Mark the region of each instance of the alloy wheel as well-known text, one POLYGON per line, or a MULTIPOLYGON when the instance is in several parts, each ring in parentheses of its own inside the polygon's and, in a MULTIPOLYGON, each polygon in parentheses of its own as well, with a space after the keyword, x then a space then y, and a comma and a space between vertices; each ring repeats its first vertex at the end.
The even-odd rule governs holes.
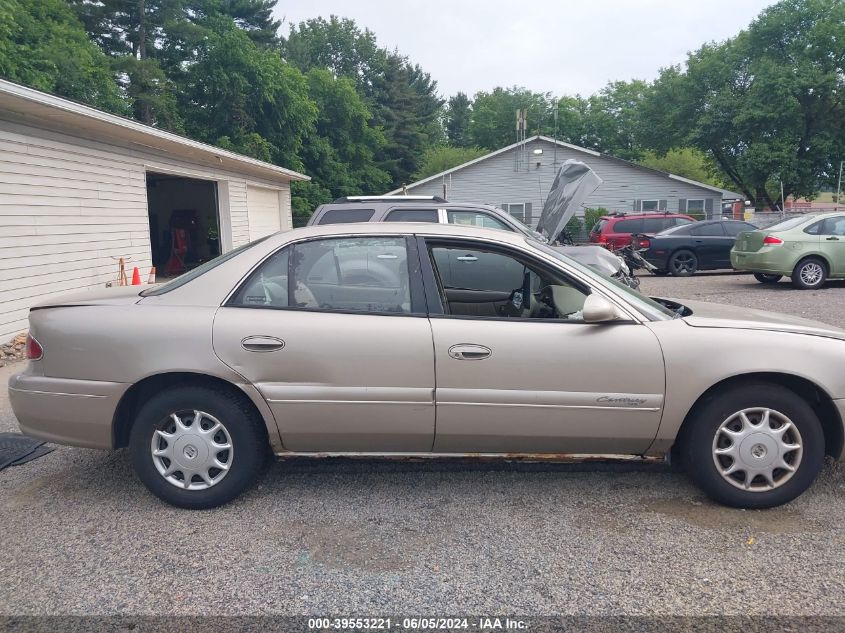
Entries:
POLYGON ((732 485, 740 489, 754 492, 767 491, 780 487, 790 479, 799 468, 803 453, 802 438, 795 424, 785 415, 775 410, 763 407, 742 409, 729 416, 716 431, 712 446, 713 460, 720 475, 732 485))
POLYGON ((151 455, 156 468, 163 478, 176 487, 189 490, 203 490, 218 484, 227 474, 231 468, 233 457, 233 449, 230 434, 226 428, 218 419, 203 411, 194 410, 175 412, 161 422, 153 433, 151 444, 151 455))
POLYGON ((813 286, 819 283, 823 277, 824 271, 822 267, 819 263, 812 261, 814 262, 808 262, 802 266, 799 272, 799 275, 803 283, 808 286, 813 286))
POLYGON ((691 273, 695 271, 696 267, 696 262, 694 256, 689 253, 680 253, 675 255, 672 262, 672 268, 675 273, 691 273))

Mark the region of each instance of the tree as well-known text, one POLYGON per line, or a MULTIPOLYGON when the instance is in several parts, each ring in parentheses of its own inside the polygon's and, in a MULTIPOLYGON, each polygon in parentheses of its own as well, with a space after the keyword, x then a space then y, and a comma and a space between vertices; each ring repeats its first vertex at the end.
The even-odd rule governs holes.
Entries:
POLYGON ((300 214, 312 211, 317 205, 345 195, 374 194, 386 191, 390 183, 390 175, 375 164, 374 156, 386 144, 381 130, 368 126, 371 115, 360 95, 356 92, 354 83, 346 77, 335 77, 326 69, 313 68, 307 75, 310 98, 316 105, 318 115, 314 129, 306 136, 301 153, 305 170, 312 178, 312 182, 296 183, 293 192, 293 207, 300 214))
POLYGON ((780 182, 785 195, 813 196, 822 184, 834 178, 834 164, 845 152, 845 4, 839 0, 785 0, 764 10, 745 32, 721 44, 708 44, 688 56, 686 68, 672 67, 663 70, 642 108, 649 145, 659 151, 682 146, 695 147, 711 155, 723 173, 757 208, 781 207, 780 182))
POLYGON ((128 114, 127 105, 121 95, 107 57, 88 38, 82 24, 62 0, 4 0, 0 5, 0 77, 119 114, 128 114))
POLYGON ((307 80, 297 69, 283 62, 274 51, 257 46, 244 31, 231 24, 220 33, 210 33, 204 47, 198 52, 198 61, 191 66, 186 76, 183 110, 186 114, 187 131, 191 136, 294 169, 303 169, 300 157, 303 141, 313 129, 317 115, 316 107, 309 97, 307 80))
POLYGON ((635 160, 642 155, 640 136, 640 107, 648 91, 648 84, 641 80, 611 82, 597 94, 589 97, 582 121, 582 143, 586 146, 624 159, 635 160))
POLYGON ((479 92, 474 97, 472 119, 469 129, 469 135, 473 145, 492 150, 497 149, 516 142, 516 109, 527 109, 527 135, 544 132, 552 120, 553 101, 550 93, 537 93, 518 87, 507 88, 497 87, 491 92, 479 92))
POLYGON ((475 159, 487 153, 484 149, 473 147, 454 147, 447 144, 427 149, 424 153, 418 170, 413 176, 413 180, 419 180, 452 168, 475 159))
POLYGON ((644 151, 638 163, 648 167, 719 187, 723 187, 727 185, 717 174, 718 169, 711 158, 699 150, 692 148, 669 149, 663 156, 651 151, 644 151))
POLYGON ((448 100, 448 106, 445 113, 445 125, 447 137, 450 144, 456 147, 468 147, 470 144, 469 129, 472 113, 472 103, 464 92, 459 92, 448 100))

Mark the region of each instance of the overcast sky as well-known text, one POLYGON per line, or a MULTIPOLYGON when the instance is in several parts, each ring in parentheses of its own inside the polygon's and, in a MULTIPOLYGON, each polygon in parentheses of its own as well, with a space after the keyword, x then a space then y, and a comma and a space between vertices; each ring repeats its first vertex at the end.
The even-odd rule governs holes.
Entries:
POLYGON ((554 94, 592 94, 611 80, 654 79, 660 67, 684 61, 687 51, 694 50, 706 41, 727 39, 743 28, 772 0, 521 0, 279 0, 275 15, 286 20, 281 32, 287 34, 289 24, 320 16, 338 15, 348 17, 374 31, 382 47, 397 48, 434 77, 442 94, 449 96, 461 90, 470 94, 495 87, 516 85, 554 94))

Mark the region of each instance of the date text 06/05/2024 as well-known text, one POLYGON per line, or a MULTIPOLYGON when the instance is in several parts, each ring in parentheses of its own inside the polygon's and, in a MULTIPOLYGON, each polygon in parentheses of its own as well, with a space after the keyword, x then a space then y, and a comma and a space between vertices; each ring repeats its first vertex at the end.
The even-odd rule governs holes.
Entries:
POLYGON ((507 617, 480 617, 476 618, 458 617, 402 617, 398 618, 382 617, 342 617, 338 618, 308 618, 308 628, 312 630, 388 630, 392 629, 409 630, 438 630, 442 631, 465 630, 491 631, 496 630, 526 630, 529 626, 524 620, 514 619, 507 617))

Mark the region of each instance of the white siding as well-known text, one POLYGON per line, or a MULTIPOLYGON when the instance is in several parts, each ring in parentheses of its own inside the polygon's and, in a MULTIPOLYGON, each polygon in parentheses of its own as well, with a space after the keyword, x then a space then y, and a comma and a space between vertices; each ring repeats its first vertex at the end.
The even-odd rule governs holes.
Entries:
MULTIPOLYGON (((151 264, 145 173, 149 170, 219 181, 221 233, 227 237, 223 247, 235 247, 250 241, 246 179, 236 173, 190 162, 136 146, 119 146, 45 130, 0 118, 0 342, 25 329, 29 306, 71 290, 100 287, 117 277, 117 257, 127 257, 129 272, 138 265, 145 280, 151 264)), ((273 187, 289 200, 289 186, 279 182, 263 182, 250 178, 250 183, 273 187)))

